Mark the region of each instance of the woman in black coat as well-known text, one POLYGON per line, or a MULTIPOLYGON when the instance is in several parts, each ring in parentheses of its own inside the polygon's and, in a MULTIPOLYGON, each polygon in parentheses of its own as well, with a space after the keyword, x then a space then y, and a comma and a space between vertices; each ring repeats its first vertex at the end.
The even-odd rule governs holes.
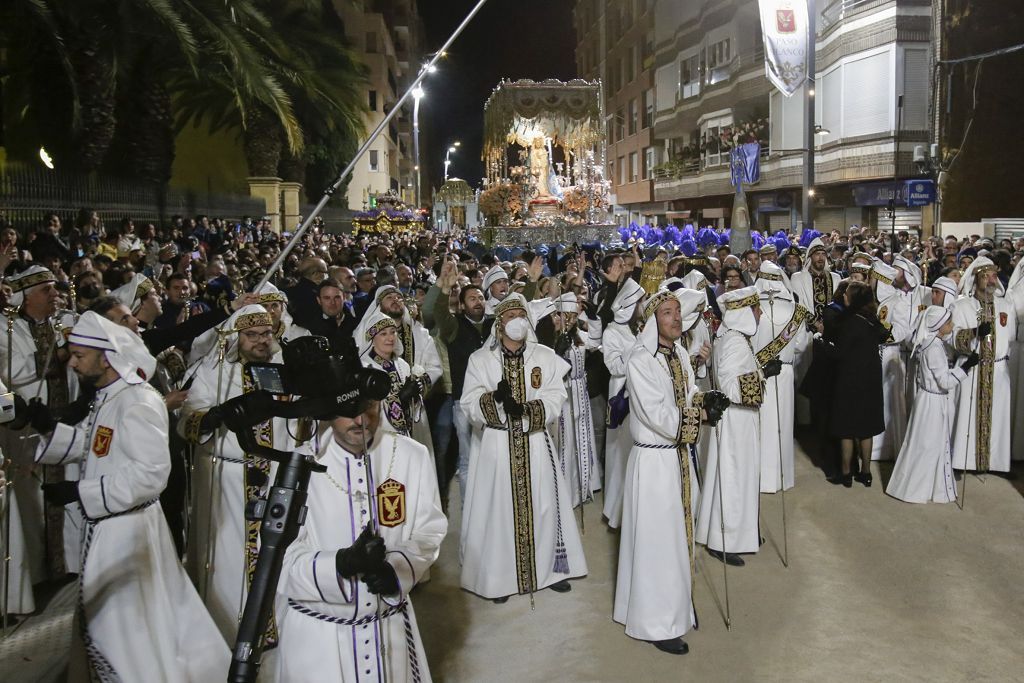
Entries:
POLYGON ((884 432, 882 369, 879 346, 889 338, 889 330, 877 320, 875 300, 870 287, 864 283, 850 282, 845 293, 846 308, 836 319, 827 337, 835 361, 831 403, 829 414, 829 434, 840 440, 842 484, 846 487, 852 486, 851 466, 855 445, 860 448, 861 470, 856 479, 866 486, 871 486, 870 462, 873 436, 884 432))

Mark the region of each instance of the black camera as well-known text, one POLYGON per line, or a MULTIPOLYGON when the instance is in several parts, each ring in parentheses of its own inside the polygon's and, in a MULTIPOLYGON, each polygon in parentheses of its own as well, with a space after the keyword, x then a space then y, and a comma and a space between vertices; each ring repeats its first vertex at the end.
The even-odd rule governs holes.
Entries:
POLYGON ((347 340, 344 348, 332 349, 327 337, 307 336, 282 342, 283 363, 250 363, 245 368, 256 389, 279 395, 299 396, 305 399, 315 399, 325 412, 310 416, 320 419, 327 419, 337 416, 354 417, 364 411, 367 401, 383 400, 390 391, 390 379, 387 373, 376 369, 363 367, 360 362, 354 339, 347 340))

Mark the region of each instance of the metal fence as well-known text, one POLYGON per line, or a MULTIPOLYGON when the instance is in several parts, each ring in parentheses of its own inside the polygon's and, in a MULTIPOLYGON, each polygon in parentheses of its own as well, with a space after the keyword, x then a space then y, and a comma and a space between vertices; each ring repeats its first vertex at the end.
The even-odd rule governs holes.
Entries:
POLYGON ((0 170, 0 216, 23 234, 39 226, 47 214, 56 213, 65 225, 73 224, 79 210, 86 207, 96 210, 107 225, 111 226, 127 215, 137 222, 152 222, 165 226, 173 215, 191 216, 206 215, 236 222, 245 216, 260 217, 266 213, 266 203, 261 199, 246 196, 222 195, 169 188, 137 180, 97 175, 84 176, 42 168, 8 164, 0 170))

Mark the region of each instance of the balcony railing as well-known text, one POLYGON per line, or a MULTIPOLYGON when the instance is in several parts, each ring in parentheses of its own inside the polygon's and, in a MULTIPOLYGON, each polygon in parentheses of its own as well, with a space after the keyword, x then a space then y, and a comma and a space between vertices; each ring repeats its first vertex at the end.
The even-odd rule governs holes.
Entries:
POLYGON ((877 0, 834 0, 822 11, 821 18, 817 27, 819 36, 824 31, 830 28, 844 19, 847 15, 860 7, 876 1, 877 0))
MULTIPOLYGON (((690 157, 686 159, 669 162, 655 167, 652 171, 651 175, 654 180, 659 181, 677 180, 688 177, 695 177, 707 171, 728 169, 729 151, 716 154, 710 155, 713 163, 709 163, 706 155, 700 158, 690 157)), ((769 159, 770 151, 766 142, 762 141, 762 145, 759 156, 762 161, 769 159)))

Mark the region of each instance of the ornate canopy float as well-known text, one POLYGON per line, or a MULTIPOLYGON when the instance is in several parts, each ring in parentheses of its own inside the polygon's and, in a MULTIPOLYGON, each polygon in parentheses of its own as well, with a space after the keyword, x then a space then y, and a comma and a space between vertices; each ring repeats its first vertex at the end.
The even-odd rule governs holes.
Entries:
POLYGON ((485 104, 483 156, 487 171, 479 208, 490 226, 485 232, 485 239, 495 243, 595 241, 607 241, 616 236, 614 226, 607 224, 609 187, 603 176, 603 132, 600 82, 577 80, 566 82, 550 79, 539 83, 531 80, 501 81, 485 104))
POLYGON ((375 198, 375 206, 365 211, 355 213, 353 217, 353 230, 355 234, 364 233, 392 233, 403 232, 421 227, 424 219, 422 215, 406 207, 397 195, 389 192, 375 198))
POLYGON ((438 230, 447 231, 456 228, 477 227, 479 214, 477 202, 478 198, 476 191, 464 180, 457 178, 451 178, 434 192, 433 203, 434 224, 438 230))

